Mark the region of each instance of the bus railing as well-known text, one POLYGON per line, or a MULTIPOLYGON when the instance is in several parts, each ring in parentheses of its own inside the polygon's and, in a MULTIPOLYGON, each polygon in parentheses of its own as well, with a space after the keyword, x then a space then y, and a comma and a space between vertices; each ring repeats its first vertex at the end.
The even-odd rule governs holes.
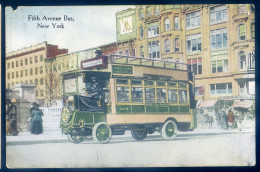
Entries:
POLYGON ((156 59, 137 57, 121 55, 110 55, 110 60, 112 64, 129 64, 134 65, 147 66, 163 68, 170 69, 187 70, 188 70, 188 64, 183 63, 175 62, 168 60, 156 59))

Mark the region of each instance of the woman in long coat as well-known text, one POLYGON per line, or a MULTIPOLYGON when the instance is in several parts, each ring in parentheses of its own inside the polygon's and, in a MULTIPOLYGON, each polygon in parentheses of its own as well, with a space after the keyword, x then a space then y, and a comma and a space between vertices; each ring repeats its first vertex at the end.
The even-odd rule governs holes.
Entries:
POLYGON ((225 110, 222 110, 221 118, 220 122, 221 120, 221 129, 223 129, 227 130, 228 129, 227 118, 225 110))
POLYGON ((31 133, 34 134, 39 134, 43 133, 42 119, 43 113, 39 108, 39 107, 38 103, 33 110, 32 110, 30 115, 31 119, 31 133))

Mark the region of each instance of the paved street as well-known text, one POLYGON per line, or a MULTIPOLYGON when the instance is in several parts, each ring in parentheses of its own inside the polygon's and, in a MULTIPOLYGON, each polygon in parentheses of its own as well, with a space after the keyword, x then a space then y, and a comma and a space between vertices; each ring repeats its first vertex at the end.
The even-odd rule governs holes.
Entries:
POLYGON ((6 161, 9 168, 52 168, 93 167, 134 167, 179 166, 241 166, 254 165, 255 161, 255 136, 254 132, 233 130, 234 131, 212 130, 208 131, 199 130, 192 132, 185 132, 179 133, 178 137, 173 141, 166 141, 162 139, 158 133, 149 136, 143 141, 137 141, 132 138, 129 132, 122 136, 114 136, 108 144, 99 144, 92 141, 86 141, 81 144, 74 144, 69 142, 65 136, 57 132, 47 133, 37 136, 33 136, 28 133, 22 133, 17 137, 11 136, 7 137, 7 157, 6 161))

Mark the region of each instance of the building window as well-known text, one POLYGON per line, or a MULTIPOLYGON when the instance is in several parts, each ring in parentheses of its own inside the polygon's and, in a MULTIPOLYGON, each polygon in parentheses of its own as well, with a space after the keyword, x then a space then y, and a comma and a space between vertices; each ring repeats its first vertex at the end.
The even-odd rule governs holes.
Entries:
POLYGON ((241 14, 246 13, 246 5, 244 4, 238 4, 238 14, 241 14))
POLYGON ((10 67, 10 63, 7 63, 7 67, 9 70, 10 67))
POLYGON ((165 10, 166 10, 170 9, 170 5, 165 5, 165 10))
POLYGON ((227 21, 227 8, 224 4, 223 6, 213 7, 210 8, 210 24, 215 24, 225 22, 227 21))
POLYGON ((239 82, 239 94, 242 95, 248 95, 248 82, 239 82))
POLYGON ((41 66, 40 69, 40 74, 44 73, 43 72, 43 66, 41 66))
POLYGON ((40 62, 44 61, 43 60, 43 55, 40 55, 40 62))
POLYGON ((228 59, 222 59, 220 60, 215 60, 211 61, 211 69, 212 73, 216 73, 227 72, 228 70, 228 59))
POLYGON ((170 29, 170 22, 169 18, 166 18, 164 22, 165 24, 165 31, 171 30, 170 29))
POLYGON ((146 13, 147 17, 151 16, 151 7, 147 7, 146 9, 146 13))
POLYGON ((35 84, 37 87, 38 83, 38 79, 35 79, 35 84))
POLYGON ((40 84, 43 85, 43 78, 40 78, 40 84))
POLYGON ((148 38, 151 38, 159 36, 159 24, 157 23, 152 23, 154 24, 150 24, 148 27, 148 38))
POLYGON ((154 41, 152 42, 148 42, 148 48, 149 58, 160 58, 160 50, 159 41, 154 41))
POLYGON ((14 72, 12 72, 12 77, 14 80, 14 72))
POLYGON ((144 17, 144 13, 142 8, 140 8, 139 11, 139 19, 143 19, 144 17))
POLYGON ((144 46, 141 46, 140 49, 140 56, 143 57, 144 57, 144 46))
POLYGON ((12 68, 14 68, 14 62, 11 62, 12 66, 11 64, 12 68))
POLYGON ((165 53, 170 52, 170 43, 169 39, 166 39, 164 42, 165 53))
POLYGON ((20 62, 16 61, 16 67, 20 66, 17 64, 20 62))
POLYGON ((35 63, 38 63, 38 56, 35 56, 35 63))
POLYGON ((179 38, 175 38, 174 42, 175 48, 175 52, 179 52, 180 48, 180 45, 179 38))
POLYGON ((23 66, 23 60, 20 60, 20 66, 23 66))
POLYGON ((30 64, 34 63, 33 62, 33 58, 31 56, 30 58, 30 64))
POLYGON ((203 74, 202 73, 202 58, 201 57, 199 58, 188 59, 187 61, 188 65, 188 70, 189 70, 193 71, 195 75, 203 74))
POLYGON ((136 56, 135 49, 132 49, 131 57, 132 56, 136 56))
POLYGON ((174 18, 174 27, 175 29, 179 29, 179 18, 180 17, 176 16, 174 18))
POLYGON ((201 50, 201 45, 202 47, 201 42, 201 34, 197 34, 195 35, 190 35, 186 37, 187 47, 187 52, 191 53, 192 52, 200 52, 201 50))
POLYGON ((26 69, 25 72, 25 76, 28 76, 28 69, 26 69))
POLYGON ((28 65, 28 59, 26 57, 25 61, 25 65, 28 65))
POLYGON ((23 77, 23 70, 21 70, 20 73, 20 77, 23 77))
POLYGON ((159 15, 160 11, 159 5, 156 5, 155 8, 155 15, 159 15))
POLYGON ((216 50, 220 49, 227 48, 227 30, 226 28, 224 29, 214 30, 210 32, 211 40, 211 50, 216 50))
POLYGON ((30 71, 30 75, 33 75, 33 69, 31 67, 30 71))
POLYGON ((247 67, 246 62, 246 55, 244 51, 240 51, 242 52, 239 52, 239 69, 242 70, 246 70, 247 67))
POLYGON ((38 73, 38 67, 36 67, 35 70, 35 75, 39 74, 38 73))
POLYGON ((144 36, 144 30, 142 25, 140 28, 140 37, 143 38, 144 36))
POLYGON ((10 73, 8 73, 8 79, 10 79, 10 73))
POLYGON ((240 25, 239 25, 238 29, 239 33, 238 38, 240 40, 245 40, 246 38, 246 31, 245 26, 246 25, 242 24, 240 25))
POLYGON ((192 29, 199 28, 201 24, 201 19, 200 12, 195 12, 187 14, 186 15, 186 29, 192 29))
POLYGON ((222 84, 210 84, 210 94, 213 95, 223 95, 232 94, 232 83, 224 83, 222 84))
POLYGON ((251 26, 251 35, 252 39, 255 39, 255 23, 252 23, 251 26))
POLYGON ((129 50, 125 50, 125 55, 128 56, 129 56, 129 50))

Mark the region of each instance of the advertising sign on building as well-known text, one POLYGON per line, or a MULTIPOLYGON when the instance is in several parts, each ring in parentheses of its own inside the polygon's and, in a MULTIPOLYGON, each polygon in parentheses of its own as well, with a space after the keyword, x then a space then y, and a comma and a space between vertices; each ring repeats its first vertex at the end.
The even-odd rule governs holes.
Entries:
POLYGON ((136 21, 135 12, 136 14, 135 9, 131 9, 131 8, 116 14, 117 32, 117 41, 120 41, 129 39, 136 38, 136 24, 135 19, 136 21))

